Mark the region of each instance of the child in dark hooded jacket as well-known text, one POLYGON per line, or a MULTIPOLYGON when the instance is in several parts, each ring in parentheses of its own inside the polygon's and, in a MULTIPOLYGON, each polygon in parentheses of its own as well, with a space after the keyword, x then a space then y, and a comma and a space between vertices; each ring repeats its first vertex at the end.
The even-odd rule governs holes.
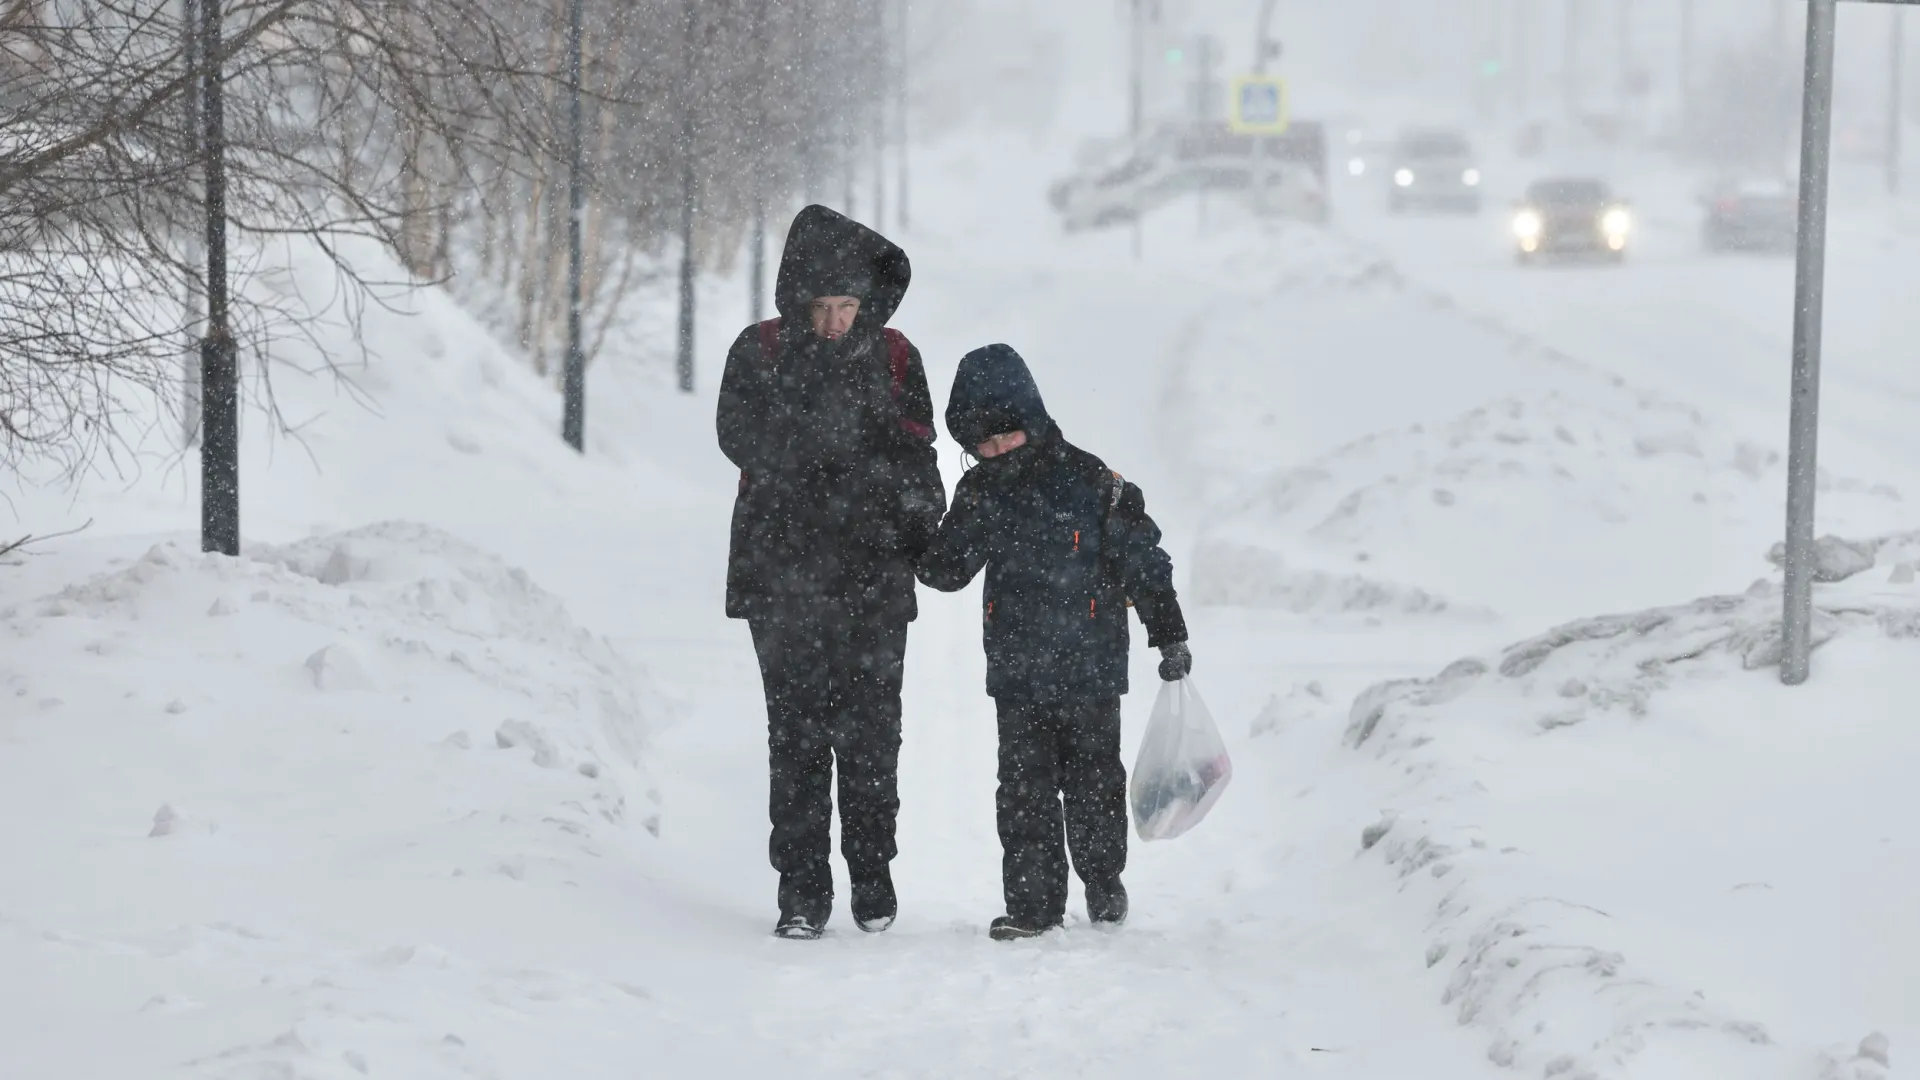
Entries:
POLYGON ((917 569, 922 582, 941 591, 959 591, 985 568, 983 615, 988 694, 996 700, 999 735, 997 819, 1002 845, 1006 914, 993 922, 991 936, 1003 940, 1035 936, 1062 924, 1068 896, 1068 851, 1085 887, 1090 920, 1115 925, 1127 917, 1127 895, 1121 881, 1127 850, 1126 774, 1120 751, 1120 697, 1128 691, 1129 606, 1139 613, 1151 646, 1162 650, 1161 678, 1177 682, 1191 670, 1187 631, 1172 582, 1172 566, 1139 488, 1065 440, 1046 409, 1027 363, 1011 348, 998 343, 972 352, 960 363, 945 416, 949 433, 981 462, 959 481, 949 511, 917 569))

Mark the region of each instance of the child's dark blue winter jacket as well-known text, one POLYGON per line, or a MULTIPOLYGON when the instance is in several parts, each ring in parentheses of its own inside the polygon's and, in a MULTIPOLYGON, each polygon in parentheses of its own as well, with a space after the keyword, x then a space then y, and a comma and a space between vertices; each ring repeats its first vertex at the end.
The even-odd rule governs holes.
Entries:
POLYGON ((1186 640, 1187 631, 1172 582, 1172 566, 1139 488, 1107 469, 1099 459, 1065 442, 1048 413, 1025 361, 1007 345, 992 345, 969 354, 960 363, 946 415, 948 430, 969 451, 989 436, 1018 429, 1028 433, 1029 445, 980 463, 959 480, 949 511, 918 568, 921 581, 941 591, 959 591, 986 568, 983 610, 988 693, 999 700, 1044 702, 1116 696, 1128 691, 1128 603, 1139 613, 1153 647, 1186 640))

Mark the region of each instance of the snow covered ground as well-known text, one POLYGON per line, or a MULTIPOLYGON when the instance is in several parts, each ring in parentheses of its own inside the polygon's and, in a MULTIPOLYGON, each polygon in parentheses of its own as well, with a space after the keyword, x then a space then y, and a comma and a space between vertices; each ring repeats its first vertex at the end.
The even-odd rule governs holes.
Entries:
MULTIPOLYGON (((1905 539, 1876 546, 1877 567, 1821 591, 1826 641, 1809 687, 1780 689, 1764 654, 1777 538, 1785 349, 1780 265, 1691 255, 1681 225, 1621 270, 1519 271, 1500 246, 1497 221, 1395 221, 1357 204, 1326 232, 1172 209, 1149 222, 1138 264, 1124 232, 1060 239, 1022 141, 978 139, 925 155, 910 248, 917 280, 896 322, 925 350, 937 401, 965 349, 1003 339, 1028 356, 1064 432, 1143 485, 1184 577, 1200 682, 1236 757, 1236 785, 1194 834, 1132 851, 1130 926, 1007 948, 984 938, 999 901, 991 705, 983 695, 975 597, 927 596, 909 645, 897 928, 869 938, 839 920, 816 947, 769 939, 774 876, 765 864, 763 713, 747 632, 719 614, 732 476, 710 441, 720 348, 745 319, 739 282, 704 289, 699 395, 674 396, 657 369, 612 355, 591 372, 586 458, 559 444, 556 398, 440 295, 421 294, 413 317, 370 312, 375 355, 350 367, 371 408, 326 377, 278 384, 302 442, 247 428, 243 559, 198 555, 191 470, 160 468, 70 493, 9 491, 25 532, 97 524, 0 567, 0 858, 0 1073, 10 1078, 720 1075, 915 1076, 1741 1077, 1876 1080, 1920 1037, 1920 939, 1903 920, 1920 895, 1907 671, 1919 612, 1905 539)), ((1835 271, 1881 304, 1834 335, 1835 409, 1822 530, 1877 537, 1906 529, 1920 450, 1897 424, 1916 317, 1889 300, 1910 257, 1867 248, 1835 271)), ((1135 746, 1152 694, 1135 692, 1125 737, 1135 746)), ((318 266, 294 251, 284 283, 318 266)))

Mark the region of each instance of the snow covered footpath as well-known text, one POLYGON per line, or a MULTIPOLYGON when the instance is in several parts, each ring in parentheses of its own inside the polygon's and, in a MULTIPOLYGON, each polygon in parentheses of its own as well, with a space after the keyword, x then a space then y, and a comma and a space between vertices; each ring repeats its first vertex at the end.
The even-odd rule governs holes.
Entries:
MULTIPOLYGON (((8 1080, 580 1076, 682 1075, 1155 1077, 1185 1073, 1481 1077, 1494 1069, 1423 990, 1409 904, 1353 859, 1351 830, 1294 821, 1298 791, 1336 775, 1330 821, 1362 820, 1375 802, 1362 763, 1248 762, 1235 795, 1194 838, 1134 851, 1135 920, 1117 936, 1074 925, 1057 940, 1007 949, 983 934, 1001 904, 992 808, 994 723, 981 683, 976 596, 927 597, 909 646, 899 925, 877 938, 837 925, 815 948, 770 939, 775 877, 765 864, 764 717, 748 634, 719 610, 733 476, 710 444, 719 348, 702 349, 698 397, 681 399, 626 358, 606 358, 592 370, 587 458, 559 444, 556 398, 436 293, 420 294, 405 313, 369 312, 370 357, 348 345, 278 356, 276 391, 298 441, 249 416, 243 438, 243 558, 198 555, 192 472, 159 464, 70 494, 27 487, 11 494, 25 532, 96 520, 90 532, 38 546, 0 569, 7 649, 0 651, 0 852, 14 871, 0 902, 0 1035, 8 1080), (301 375, 329 359, 354 381, 301 375)), ((992 244, 1021 239, 1032 222, 956 198, 958 211, 911 243, 922 275, 902 324, 928 352, 940 388, 965 347, 1010 339, 1047 367, 1049 394, 1078 438, 1147 482, 1170 529, 1187 535, 1186 495, 1148 433, 1165 353, 1128 342, 1137 328, 1097 317, 1120 298, 1151 296, 1163 283, 1091 250, 1038 243, 1018 274, 992 244)), ((1209 696, 1237 740, 1274 642, 1206 628, 1209 696)), ((1405 654, 1352 669, 1380 678, 1438 658, 1437 642, 1393 641, 1405 654)), ((737 328, 710 295, 701 340, 724 343, 737 328)), ((318 283, 320 264, 296 250, 274 280, 318 283)), ((1129 750, 1151 697, 1129 702, 1129 750)))

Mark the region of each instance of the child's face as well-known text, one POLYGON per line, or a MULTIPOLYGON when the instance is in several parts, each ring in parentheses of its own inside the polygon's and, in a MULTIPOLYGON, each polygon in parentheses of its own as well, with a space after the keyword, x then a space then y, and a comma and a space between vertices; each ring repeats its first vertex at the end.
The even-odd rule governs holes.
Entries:
POLYGON ((993 436, 977 445, 976 449, 981 460, 989 459, 1026 445, 1027 436, 1023 429, 993 436))

